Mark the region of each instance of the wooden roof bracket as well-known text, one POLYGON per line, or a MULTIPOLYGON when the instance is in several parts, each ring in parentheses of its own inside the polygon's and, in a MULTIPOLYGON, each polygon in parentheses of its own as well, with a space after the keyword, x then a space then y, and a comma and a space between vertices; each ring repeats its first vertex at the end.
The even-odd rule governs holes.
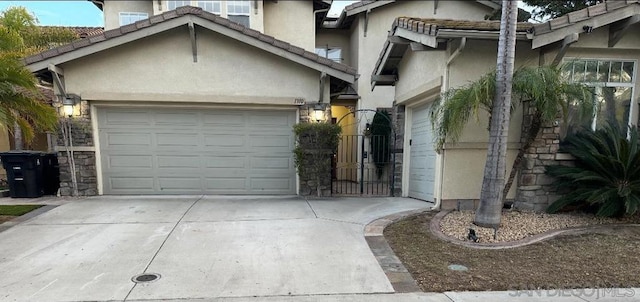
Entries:
POLYGON ((574 33, 566 36, 565 37, 561 45, 560 49, 553 60, 551 65, 553 66, 557 66, 562 60, 566 54, 567 51, 572 44, 578 41, 579 37, 579 33, 574 33))
POLYGON ((193 58, 193 62, 196 63, 197 63, 197 44, 195 28, 194 24, 191 20, 188 24, 190 37, 192 50, 193 58))
POLYGON ((640 15, 635 15, 619 21, 609 26, 609 36, 608 47, 614 47, 622 38, 631 26, 635 24, 640 22, 640 15))
POLYGON ((54 83, 57 87, 61 95, 67 96, 67 95, 64 83, 64 71, 60 68, 56 66, 53 64, 49 64, 47 69, 51 72, 54 83))
POLYGON ((369 19, 369 15, 371 11, 371 9, 367 9, 365 13, 364 20, 364 37, 367 37, 367 32, 369 19))

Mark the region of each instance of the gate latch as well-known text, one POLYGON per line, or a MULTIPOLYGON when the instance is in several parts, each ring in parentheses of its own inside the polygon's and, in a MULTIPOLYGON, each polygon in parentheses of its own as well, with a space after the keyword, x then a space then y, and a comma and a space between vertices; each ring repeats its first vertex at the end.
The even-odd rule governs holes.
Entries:
POLYGON ((368 154, 367 151, 364 151, 363 154, 363 158, 366 158, 364 159, 368 158, 368 154))

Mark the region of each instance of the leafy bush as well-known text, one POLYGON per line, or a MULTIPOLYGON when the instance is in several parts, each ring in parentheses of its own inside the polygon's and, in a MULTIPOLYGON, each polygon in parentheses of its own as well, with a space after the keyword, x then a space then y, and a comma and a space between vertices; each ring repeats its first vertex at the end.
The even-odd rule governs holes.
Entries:
POLYGON ((328 179, 330 182, 332 165, 331 160, 332 156, 336 151, 339 145, 341 129, 340 125, 325 123, 302 123, 294 125, 293 130, 297 139, 297 145, 293 151, 295 158, 295 165, 302 180, 314 180, 319 197, 321 194, 322 179, 328 179))
POLYGON ((390 161, 390 143, 392 131, 390 120, 392 119, 387 111, 377 111, 374 116, 370 129, 371 137, 370 141, 372 158, 376 168, 376 172, 378 180, 383 176, 384 168, 390 161))
POLYGON ((595 211, 597 216, 621 216, 625 214, 630 215, 636 213, 640 204, 640 156, 638 131, 635 127, 629 130, 629 139, 627 133, 615 124, 612 123, 596 131, 584 130, 569 136, 560 151, 568 152, 576 158, 575 167, 559 166, 547 166, 547 174, 556 178, 555 186, 569 192, 548 207, 547 212, 553 213, 571 206, 595 211))

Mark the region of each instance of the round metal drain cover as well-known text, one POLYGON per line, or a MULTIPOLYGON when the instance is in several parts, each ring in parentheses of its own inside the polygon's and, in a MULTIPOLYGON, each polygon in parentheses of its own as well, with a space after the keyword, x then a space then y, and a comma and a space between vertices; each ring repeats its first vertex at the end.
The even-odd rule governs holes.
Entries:
POLYGON ((136 283, 143 283, 152 282, 158 280, 161 276, 160 274, 152 273, 147 273, 138 275, 132 277, 132 281, 136 283))

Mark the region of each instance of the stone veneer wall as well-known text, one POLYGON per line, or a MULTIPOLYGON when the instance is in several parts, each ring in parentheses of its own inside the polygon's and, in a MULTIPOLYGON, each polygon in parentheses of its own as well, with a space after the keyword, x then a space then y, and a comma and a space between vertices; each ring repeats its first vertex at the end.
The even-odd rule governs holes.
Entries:
MULTIPOLYGON (((300 184, 299 194, 303 196, 317 196, 317 186, 316 188, 317 179, 303 179, 301 176, 299 180, 300 184)), ((299 106, 299 111, 300 123, 316 123, 315 117, 314 104, 307 104, 299 106)), ((331 187, 331 171, 328 174, 321 178, 321 197, 332 196, 331 187)), ((330 122, 331 114, 331 109, 329 104, 326 104, 325 117, 325 121, 330 122)), ((328 157, 334 156, 331 154, 327 154, 328 157)))
MULTIPOLYGON (((553 178, 545 174, 546 166, 553 165, 574 165, 573 158, 568 154, 558 152, 560 141, 561 126, 557 125, 543 125, 540 132, 530 147, 526 152, 523 159, 522 166, 519 176, 519 180, 513 185, 518 185, 515 203, 515 207, 523 210, 544 211, 549 205, 560 197, 556 189, 551 186, 554 180, 553 178)), ((533 109, 529 107, 527 102, 524 103, 525 114, 523 121, 522 132, 524 136, 528 131, 529 125, 532 117, 533 109)))
POLYGON ((386 110, 389 114, 392 120, 392 125, 394 129, 395 137, 395 150, 392 145, 391 161, 394 160, 393 156, 395 155, 395 161, 392 163, 395 167, 394 173, 389 173, 390 177, 389 181, 393 183, 393 196, 402 196, 403 154, 404 140, 405 118, 406 117, 405 113, 406 107, 403 105, 396 105, 395 102, 392 108, 377 108, 380 110, 386 110))
MULTIPOLYGON (((76 169, 76 175, 78 183, 78 191, 80 196, 90 196, 98 194, 97 187, 97 182, 96 161, 91 123, 90 110, 87 101, 82 101, 80 105, 80 116, 71 118, 70 120, 72 127, 72 139, 76 169)), ((62 133, 58 131, 57 147, 58 151, 58 158, 60 169, 60 196, 68 196, 72 195, 72 188, 71 173, 69 163, 69 159, 65 150, 62 133)))

